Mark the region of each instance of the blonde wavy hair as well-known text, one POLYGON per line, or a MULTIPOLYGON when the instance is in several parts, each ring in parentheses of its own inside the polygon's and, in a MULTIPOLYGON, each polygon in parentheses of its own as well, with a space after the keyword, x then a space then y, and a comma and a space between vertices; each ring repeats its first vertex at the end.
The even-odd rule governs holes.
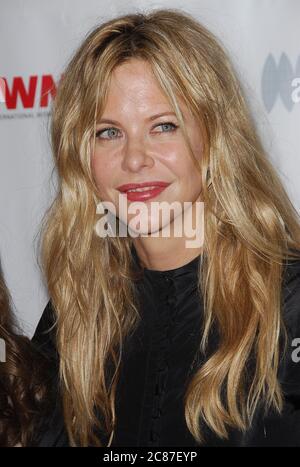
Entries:
POLYGON ((104 109, 111 76, 115 67, 133 58, 147 61, 176 114, 189 149, 202 175, 202 192, 205 209, 205 235, 198 288, 202 293, 205 317, 199 349, 206 357, 204 364, 197 368, 188 384, 184 399, 186 425, 199 444, 205 443, 202 421, 221 438, 228 438, 228 427, 245 431, 250 427, 256 410, 262 402, 266 410, 273 407, 280 412, 283 406, 283 396, 277 375, 281 352, 279 336, 286 336, 281 307, 282 267, 286 258, 297 258, 300 247, 299 218, 260 141, 239 81, 226 52, 212 33, 186 13, 176 9, 161 9, 120 16, 105 22, 91 31, 68 63, 58 87, 53 106, 51 125, 52 148, 59 180, 58 193, 47 213, 42 227, 41 261, 57 322, 57 347, 60 357, 60 375, 65 421, 72 446, 102 445, 96 431, 106 434, 111 442, 116 421, 115 397, 124 340, 140 321, 135 284, 136 274, 131 251, 132 237, 99 237, 95 231, 97 219, 96 206, 100 199, 91 169, 91 156, 95 142, 96 123, 104 109), (178 101, 179 95, 197 118, 205 143, 201 160, 192 153, 178 101), (217 348, 209 354, 208 349, 210 333, 215 324, 219 337, 217 348), (253 373, 249 373, 248 363, 254 361, 253 373))

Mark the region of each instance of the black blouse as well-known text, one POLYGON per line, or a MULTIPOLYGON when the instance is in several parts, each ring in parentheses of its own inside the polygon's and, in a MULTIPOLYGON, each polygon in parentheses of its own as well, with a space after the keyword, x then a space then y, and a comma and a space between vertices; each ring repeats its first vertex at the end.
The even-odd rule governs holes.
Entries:
MULTIPOLYGON (((201 259, 201 255, 181 267, 166 271, 144 269, 144 275, 137 283, 141 321, 134 333, 125 342, 116 397, 116 426, 111 446, 198 446, 187 427, 185 421, 183 398, 187 384, 193 373, 203 360, 201 353, 197 351, 201 337, 201 327, 203 323, 203 311, 202 298, 197 289, 197 274, 201 259)), ((246 433, 231 429, 227 440, 220 439, 204 425, 205 446, 300 446, 300 360, 300 345, 297 359, 297 349, 292 346, 293 339, 300 338, 300 259, 289 263, 286 268, 283 283, 283 315, 289 335, 288 351, 279 368, 278 376, 283 388, 285 399, 284 408, 281 415, 270 411, 265 417, 258 411, 251 427, 246 433)), ((39 446, 68 446, 68 438, 64 427, 60 399, 57 395, 57 403, 50 420, 47 421, 47 429, 40 433, 39 446)), ((57 376, 58 358, 55 347, 54 331, 47 332, 53 322, 54 314, 49 301, 44 311, 33 338, 33 342, 53 357, 55 372, 57 376)), ((217 333, 213 333, 210 338, 210 352, 217 346, 217 333)), ((136 261, 139 262, 135 250, 132 250, 136 261)), ((58 378, 54 377, 54 384, 58 384, 58 378)), ((101 441, 107 442, 108 438, 101 441)))

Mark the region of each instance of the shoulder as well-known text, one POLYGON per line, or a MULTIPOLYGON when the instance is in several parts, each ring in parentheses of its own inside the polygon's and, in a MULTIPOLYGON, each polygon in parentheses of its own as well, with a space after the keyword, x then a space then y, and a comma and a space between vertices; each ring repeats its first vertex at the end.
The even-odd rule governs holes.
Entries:
POLYGON ((56 357, 56 317, 54 309, 52 305, 51 301, 49 301, 46 306, 39 321, 36 329, 31 341, 35 347, 42 352, 46 354, 51 357, 56 357))
POLYGON ((282 286, 282 295, 283 317, 285 323, 289 329, 290 333, 295 336, 300 337, 300 259, 295 260, 288 260, 284 266, 282 286))
POLYGON ((282 283, 283 287, 283 301, 285 305, 294 305, 299 304, 300 294, 300 259, 295 260, 289 260, 285 263, 283 271, 283 279, 282 283))
MULTIPOLYGON (((287 332, 286 351, 282 353, 282 357, 279 369, 279 375, 285 395, 290 405, 299 407, 300 399, 300 311, 300 259, 295 260, 288 260, 285 265, 283 276, 282 301, 282 318, 287 332)), ((298 408, 297 410, 298 417, 300 414, 298 408)))

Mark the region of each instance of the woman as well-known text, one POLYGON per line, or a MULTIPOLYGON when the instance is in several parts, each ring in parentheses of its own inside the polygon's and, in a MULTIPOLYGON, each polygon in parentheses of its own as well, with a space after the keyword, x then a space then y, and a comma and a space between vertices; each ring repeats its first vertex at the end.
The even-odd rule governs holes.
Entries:
POLYGON ((55 387, 53 378, 56 378, 57 370, 53 372, 53 365, 55 361, 37 350, 28 337, 21 335, 12 311, 11 299, 0 267, 0 339, 1 343, 0 376, 0 446, 12 447, 17 446, 35 446, 39 444, 39 435, 45 431, 44 423, 48 418, 50 421, 50 412, 53 408, 55 393, 50 389, 55 387))
POLYGON ((144 14, 130 14, 108 21, 92 31, 74 55, 65 71, 54 102, 52 125, 53 152, 59 177, 59 191, 44 224, 42 240, 42 262, 51 299, 33 338, 42 342, 40 330, 55 325, 52 341, 58 352, 59 374, 64 416, 56 412, 62 423, 41 439, 41 445, 51 445, 49 439, 59 432, 56 442, 72 446, 202 446, 300 445, 300 366, 293 360, 295 339, 300 336, 300 238, 299 219, 259 139, 238 81, 228 58, 215 37, 187 14, 173 9, 163 9, 144 14), (204 240, 191 248, 186 243, 190 237, 185 231, 178 237, 175 223, 181 209, 198 225, 200 206, 204 206, 204 240), (97 205, 107 208, 112 218, 104 225, 114 231, 114 219, 119 221, 116 236, 99 233, 97 205), (154 202, 179 203, 167 220, 150 212, 154 202), (134 202, 139 200, 142 214, 135 224, 134 202), (127 235, 119 235, 125 224, 127 235))

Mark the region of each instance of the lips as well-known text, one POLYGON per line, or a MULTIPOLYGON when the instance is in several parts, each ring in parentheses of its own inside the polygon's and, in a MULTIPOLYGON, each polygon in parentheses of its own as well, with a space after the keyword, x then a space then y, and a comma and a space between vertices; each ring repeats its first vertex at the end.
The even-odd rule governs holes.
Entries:
POLYGON ((128 200, 133 201, 144 201, 157 196, 168 186, 170 185, 170 183, 158 181, 151 181, 138 184, 128 184, 120 186, 116 189, 125 194, 128 200), (145 188, 144 190, 138 191, 129 191, 131 190, 140 189, 145 188))
POLYGON ((170 184, 170 183, 159 181, 148 181, 150 182, 146 182, 135 184, 133 183, 129 184, 125 184, 118 187, 116 188, 121 192, 127 192, 128 190, 139 189, 137 188, 156 187, 162 187, 164 188, 170 184))

